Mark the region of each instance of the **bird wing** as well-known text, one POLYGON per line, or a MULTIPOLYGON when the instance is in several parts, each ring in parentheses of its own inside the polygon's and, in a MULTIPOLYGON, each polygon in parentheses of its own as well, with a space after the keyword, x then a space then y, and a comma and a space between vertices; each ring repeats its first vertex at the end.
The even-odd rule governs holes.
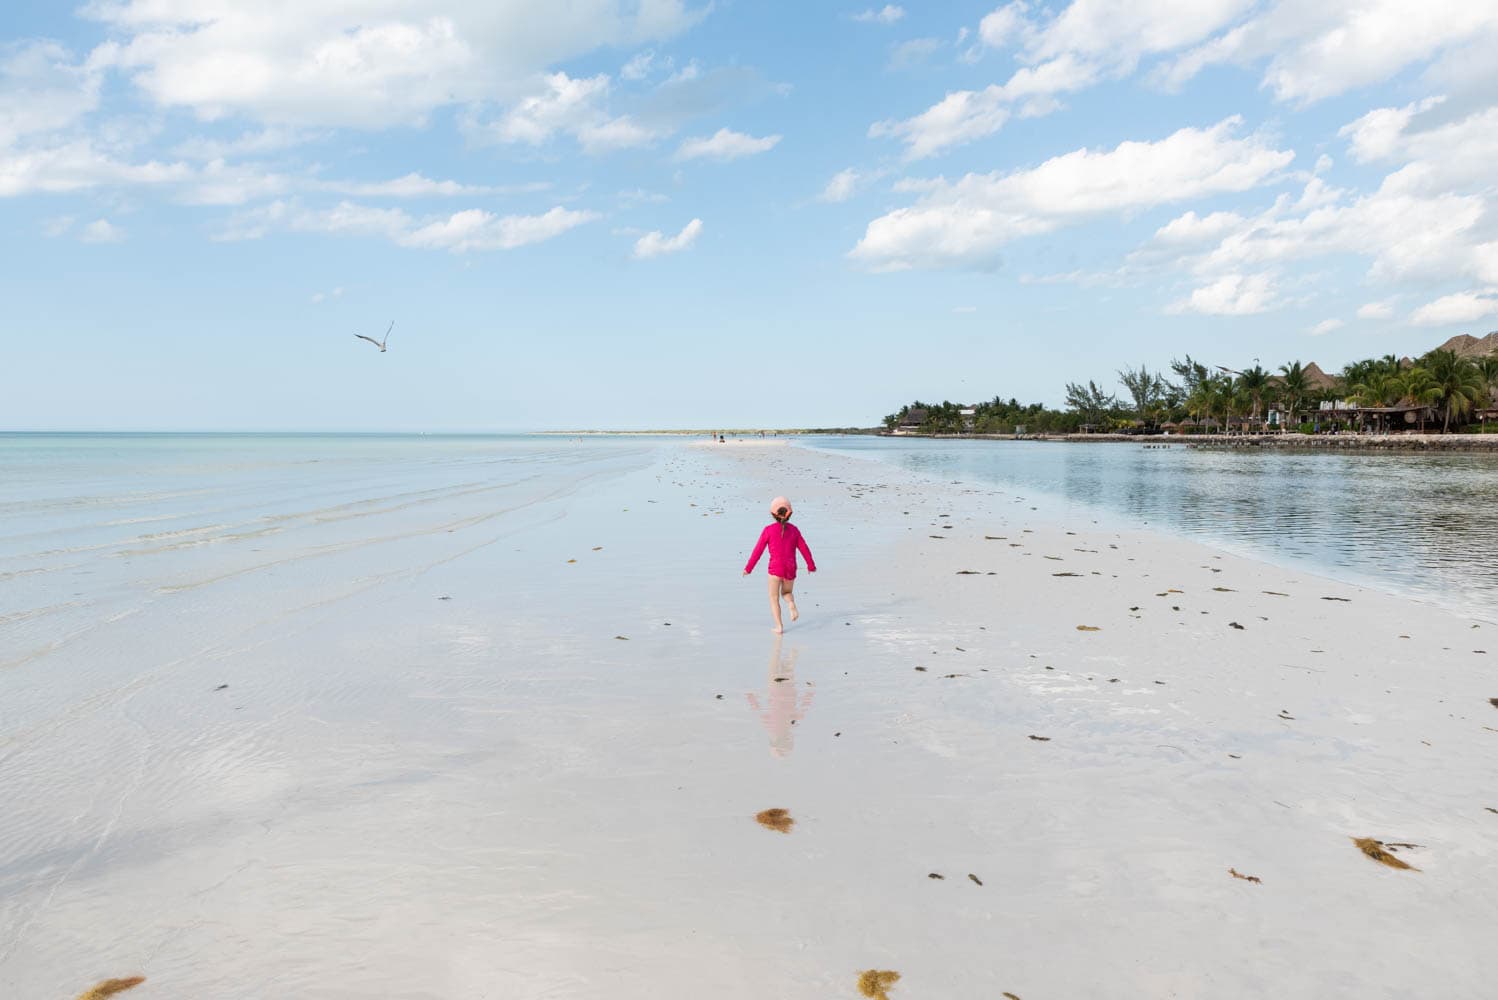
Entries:
POLYGON ((392 321, 384 337, 380 343, 380 345, 383 349, 388 340, 394 325, 394 321, 392 321))
POLYGON ((367 341, 377 346, 381 346, 379 342, 368 336, 360 334, 355 334, 356 338, 362 339, 367 341))

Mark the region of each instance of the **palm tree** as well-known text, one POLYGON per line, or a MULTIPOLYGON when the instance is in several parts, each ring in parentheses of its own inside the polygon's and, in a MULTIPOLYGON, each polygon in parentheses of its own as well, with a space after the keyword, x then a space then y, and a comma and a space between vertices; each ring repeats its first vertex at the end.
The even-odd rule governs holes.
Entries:
POLYGON ((1453 415, 1460 416, 1468 412, 1476 402, 1480 400, 1486 389, 1481 373, 1472 360, 1447 350, 1435 350, 1426 355, 1422 360, 1440 394, 1437 398, 1444 402, 1443 434, 1449 432, 1450 422, 1453 415))
POLYGON ((1280 387, 1286 402, 1288 422, 1294 426, 1296 412, 1310 388, 1302 365, 1298 360, 1290 364, 1281 366, 1282 377, 1280 387))
POLYGON ((1256 422, 1260 419, 1264 394, 1269 384, 1269 373, 1258 364, 1253 367, 1245 370, 1239 374, 1238 386, 1252 402, 1251 418, 1256 422))
POLYGON ((1489 404, 1498 405, 1498 353, 1479 359, 1475 362, 1488 394, 1489 404))
MULTIPOLYGON (((1443 395, 1442 389, 1426 368, 1417 365, 1405 371, 1399 379, 1400 391, 1400 402, 1406 405, 1424 407, 1433 406, 1441 400, 1443 395)), ((1421 420, 1421 431, 1424 432, 1424 416, 1422 411, 1421 420)))

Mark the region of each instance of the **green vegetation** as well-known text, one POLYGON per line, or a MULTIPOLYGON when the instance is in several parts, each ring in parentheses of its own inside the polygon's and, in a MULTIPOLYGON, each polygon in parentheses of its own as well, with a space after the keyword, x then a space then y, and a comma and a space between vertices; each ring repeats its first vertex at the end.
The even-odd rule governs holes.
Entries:
POLYGON ((946 401, 937 404, 915 401, 884 417, 884 429, 936 435, 969 434, 1006 435, 1088 432, 1159 433, 1254 433, 1284 430, 1310 434, 1334 431, 1402 429, 1490 432, 1498 417, 1489 412, 1484 422, 1476 417, 1498 407, 1498 354, 1475 358, 1439 347, 1412 361, 1389 355, 1352 362, 1334 377, 1298 360, 1281 365, 1273 374, 1258 364, 1241 371, 1203 364, 1189 356, 1170 362, 1171 377, 1143 366, 1116 372, 1125 395, 1119 396, 1093 380, 1065 384, 1065 409, 1057 410, 1000 397, 968 406, 946 401))

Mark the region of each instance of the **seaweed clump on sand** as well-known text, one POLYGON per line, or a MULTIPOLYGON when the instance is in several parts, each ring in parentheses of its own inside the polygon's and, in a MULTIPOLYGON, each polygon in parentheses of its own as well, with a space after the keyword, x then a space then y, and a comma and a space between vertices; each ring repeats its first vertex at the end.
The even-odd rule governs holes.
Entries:
POLYGON ((1353 838, 1353 842, 1366 856, 1387 866, 1398 869, 1416 871, 1420 871, 1384 849, 1385 845, 1376 839, 1364 837, 1365 838, 1353 838))
POLYGON ((77 1000, 100 1000, 128 990, 144 982, 146 977, 140 976, 122 978, 115 978, 102 981, 78 997, 77 1000))
POLYGON ((890 970, 866 970, 859 975, 858 985, 859 991, 863 996, 872 1000, 889 1000, 887 991, 901 978, 900 973, 890 970))
POLYGON ((757 822, 764 827, 783 833, 789 833, 795 821, 786 809, 780 808, 773 808, 759 812, 755 817, 757 822))

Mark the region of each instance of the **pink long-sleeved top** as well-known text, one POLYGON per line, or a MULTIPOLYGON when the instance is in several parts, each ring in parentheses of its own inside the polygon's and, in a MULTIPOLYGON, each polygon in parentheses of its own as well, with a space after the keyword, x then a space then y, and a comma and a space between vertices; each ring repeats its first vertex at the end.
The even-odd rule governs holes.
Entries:
POLYGON ((768 548, 770 554, 768 570, 769 574, 784 579, 795 579, 797 571, 796 554, 798 550, 805 559, 809 570, 815 571, 816 565, 808 546, 796 526, 775 522, 766 526, 762 532, 745 568, 744 573, 752 572, 764 551, 768 548))

